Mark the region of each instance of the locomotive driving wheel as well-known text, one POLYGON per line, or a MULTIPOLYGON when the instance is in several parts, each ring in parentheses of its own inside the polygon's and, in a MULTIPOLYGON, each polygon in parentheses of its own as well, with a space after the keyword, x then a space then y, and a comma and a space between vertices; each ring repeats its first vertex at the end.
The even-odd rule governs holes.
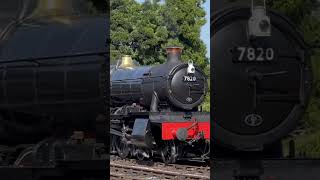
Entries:
POLYGON ((162 159, 165 164, 175 163, 177 159, 178 153, 177 148, 174 143, 173 141, 165 141, 161 150, 161 155, 162 159))
POLYGON ((110 153, 115 154, 117 153, 118 139, 120 139, 116 137, 118 136, 111 135, 110 142, 111 140, 110 153))
POLYGON ((129 155, 129 151, 130 152, 128 143, 124 140, 123 140, 119 137, 117 137, 118 141, 117 146, 116 144, 116 149, 118 154, 120 158, 124 159, 125 158, 129 155))

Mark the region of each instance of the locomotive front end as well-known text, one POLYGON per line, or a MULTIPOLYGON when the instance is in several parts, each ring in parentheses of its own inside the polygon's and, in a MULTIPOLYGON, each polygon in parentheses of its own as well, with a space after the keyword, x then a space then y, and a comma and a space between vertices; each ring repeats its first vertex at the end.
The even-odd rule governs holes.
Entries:
MULTIPOLYGON (((189 63, 180 63, 171 69, 168 75, 167 88, 168 86, 168 97, 171 103, 175 106, 185 110, 191 110, 198 107, 203 101, 207 92, 207 79, 204 73, 203 73, 200 68, 194 66, 192 59, 187 62, 189 63)), ((182 48, 176 47, 167 48, 167 53, 168 59, 167 63, 178 63, 180 61, 182 50, 182 48)))
MULTIPOLYGON (((214 130, 212 136, 216 149, 221 147, 242 152, 253 152, 278 148, 274 151, 269 151, 267 155, 275 157, 281 156, 281 143, 281 138, 286 136, 295 129, 304 113, 311 92, 312 82, 312 70, 310 60, 310 51, 298 29, 284 16, 271 10, 259 6, 257 7, 237 7, 229 8, 213 15, 211 27, 214 30, 211 37, 211 42, 215 51, 212 53, 214 73, 212 81, 213 87, 212 99, 215 105, 213 109, 215 122, 213 121, 214 130)), ((218 151, 215 155, 226 156, 224 151, 218 151)))

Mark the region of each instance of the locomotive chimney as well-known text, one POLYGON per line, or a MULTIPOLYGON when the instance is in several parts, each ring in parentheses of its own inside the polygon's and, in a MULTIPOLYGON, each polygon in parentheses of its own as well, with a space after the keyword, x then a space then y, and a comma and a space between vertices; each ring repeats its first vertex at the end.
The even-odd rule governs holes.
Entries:
POLYGON ((167 63, 174 63, 181 62, 182 47, 168 47, 166 48, 167 56, 167 63))

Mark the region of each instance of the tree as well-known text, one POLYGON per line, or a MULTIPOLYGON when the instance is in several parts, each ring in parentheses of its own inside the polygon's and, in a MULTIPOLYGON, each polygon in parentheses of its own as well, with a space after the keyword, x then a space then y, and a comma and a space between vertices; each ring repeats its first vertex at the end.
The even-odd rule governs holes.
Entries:
POLYGON ((155 64, 164 62, 165 58, 161 44, 166 43, 168 36, 168 32, 167 28, 166 28, 163 23, 164 20, 160 13, 164 7, 159 4, 159 0, 146 0, 142 5, 142 12, 139 14, 141 15, 136 24, 136 29, 132 33, 131 40, 134 44, 133 48, 137 58, 144 64, 155 64))
POLYGON ((175 45, 181 45, 184 47, 183 60, 191 60, 195 62, 199 66, 204 69, 209 63, 208 59, 205 56, 206 52, 206 48, 204 42, 200 38, 200 34, 201 28, 206 22, 204 9, 201 7, 205 0, 185 0, 181 1, 171 0, 166 0, 166 4, 162 13, 165 18, 165 24, 169 32, 168 41, 164 46, 175 45))
MULTIPOLYGON (((161 49, 161 44, 165 43, 167 39, 168 33, 166 28, 163 24, 163 18, 159 15, 162 7, 159 3, 159 1, 155 1, 147 0, 142 5, 133 0, 111 0, 111 6, 112 9, 111 14, 111 48, 118 56, 125 54, 131 55, 141 64, 153 64, 164 61, 164 56, 161 49)), ((115 56, 112 58, 120 58, 115 56)))
POLYGON ((267 0, 267 4, 271 7, 287 15, 293 21, 297 24, 299 24, 303 21, 306 16, 310 15, 310 14, 312 10, 315 6, 316 2, 316 0, 267 0))
POLYGON ((181 1, 167 0, 163 4, 158 0, 146 0, 144 3, 140 4, 133 0, 111 0, 111 49, 113 53, 113 58, 119 58, 118 55, 128 54, 142 64, 152 64, 163 63, 165 60, 165 47, 173 45, 176 46, 184 46, 183 57, 184 60, 192 60, 202 68, 205 68, 209 63, 205 56, 206 50, 204 43, 200 39, 200 32, 201 28, 205 23, 205 12, 201 6, 204 1, 202 0, 185 0, 181 1))

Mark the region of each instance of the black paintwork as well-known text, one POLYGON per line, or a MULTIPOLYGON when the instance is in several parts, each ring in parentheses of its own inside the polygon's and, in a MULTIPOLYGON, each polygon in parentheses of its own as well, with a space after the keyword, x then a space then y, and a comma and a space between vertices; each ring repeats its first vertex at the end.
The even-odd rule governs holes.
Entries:
POLYGON ((107 20, 106 16, 62 16, 61 18, 67 19, 66 23, 49 19, 27 19, 18 24, 13 24, 0 41, 0 110, 7 113, 2 115, 0 132, 3 142, 8 143, 28 143, 56 133, 59 130, 61 135, 69 135, 75 130, 94 131, 96 118, 100 115, 106 115, 105 100, 105 89, 109 87, 107 79, 108 71, 107 61, 106 57, 94 52, 99 52, 106 51, 106 34, 107 20), (80 54, 91 53, 87 55, 68 57, 66 55, 80 54), (37 134, 38 136, 30 135, 33 137, 27 138, 29 134, 37 134), (7 115, 9 111, 13 116, 7 115), (27 120, 28 114, 31 118, 27 120), (32 60, 34 58, 38 59, 36 61, 32 60), (21 132, 22 128, 26 132, 21 132), (24 59, 20 61, 16 59, 24 59))
POLYGON ((151 104, 152 96, 154 92, 156 92, 160 101, 159 104, 165 104, 173 109, 192 110, 202 103, 207 90, 207 79, 202 71, 197 67, 194 75, 197 79, 196 82, 183 82, 183 76, 187 74, 187 70, 188 64, 184 63, 179 59, 171 61, 169 57, 167 62, 161 65, 136 67, 132 69, 113 69, 111 75, 111 98, 112 106, 129 105, 133 103, 141 104, 148 109, 151 104), (185 100, 189 97, 193 98, 191 102, 185 100))

